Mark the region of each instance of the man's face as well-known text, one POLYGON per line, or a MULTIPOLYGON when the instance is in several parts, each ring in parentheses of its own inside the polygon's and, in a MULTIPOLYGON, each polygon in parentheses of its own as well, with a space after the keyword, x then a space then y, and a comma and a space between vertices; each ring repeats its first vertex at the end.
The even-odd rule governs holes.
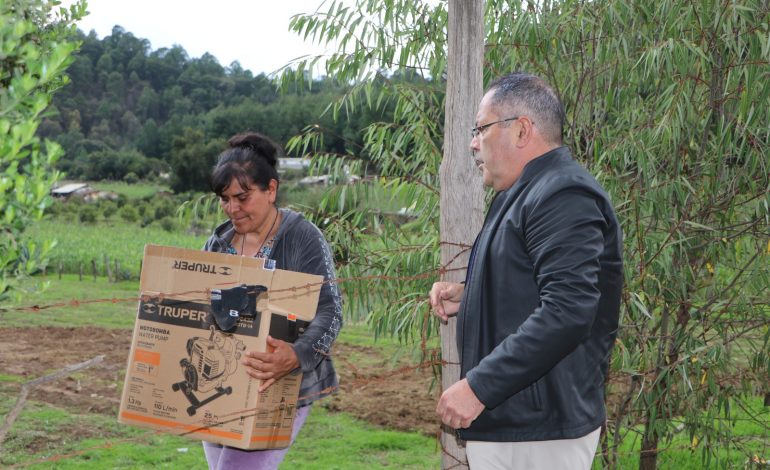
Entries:
MULTIPOLYGON (((483 183, 498 192, 510 188, 517 179, 520 172, 515 170, 517 133, 520 127, 516 120, 492 125, 482 130, 472 138, 470 147, 477 165, 482 172, 483 183)), ((482 99, 476 117, 475 126, 479 127, 492 122, 507 119, 514 116, 500 116, 491 103, 491 96, 494 90, 490 90, 482 99)))

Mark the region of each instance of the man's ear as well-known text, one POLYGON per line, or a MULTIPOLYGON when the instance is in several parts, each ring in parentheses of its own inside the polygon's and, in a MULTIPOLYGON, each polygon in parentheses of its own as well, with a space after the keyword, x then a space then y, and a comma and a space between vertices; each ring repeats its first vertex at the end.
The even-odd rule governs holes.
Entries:
POLYGON ((518 138, 516 144, 519 148, 526 146, 529 142, 532 137, 533 129, 531 121, 522 119, 522 120, 517 121, 518 127, 516 134, 518 138))

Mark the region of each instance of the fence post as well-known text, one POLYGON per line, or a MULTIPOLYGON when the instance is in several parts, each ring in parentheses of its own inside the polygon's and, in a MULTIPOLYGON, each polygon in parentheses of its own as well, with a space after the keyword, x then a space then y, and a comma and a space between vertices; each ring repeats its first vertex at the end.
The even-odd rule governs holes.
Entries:
POLYGON ((115 282, 118 282, 120 279, 120 263, 118 259, 116 257, 115 262, 115 267, 114 276, 115 282))
POLYGON ((58 279, 61 280, 62 278, 63 265, 61 261, 58 264, 58 279))
MULTIPOLYGON (((439 220, 440 240, 441 280, 458 283, 464 279, 464 268, 468 262, 469 252, 463 245, 470 247, 483 224, 485 208, 484 201, 484 190, 472 159, 468 158, 468 144, 467 129, 473 126, 474 114, 483 95, 485 1, 448 0, 447 5, 447 69, 443 155, 439 170, 440 186, 440 216, 439 220), (461 225, 456 220, 464 220, 461 225)), ((460 379, 460 357, 456 342, 457 318, 452 316, 445 325, 441 322, 440 330, 442 359, 447 362, 442 368, 441 386, 444 391, 460 379)), ((464 443, 448 428, 442 426, 440 437, 442 453, 442 469, 454 469, 459 470, 468 468, 464 443)))
POLYGON ((96 280, 97 274, 96 261, 97 260, 93 259, 91 260, 93 277, 94 283, 96 280))
POLYGON ((78 261, 78 267, 79 277, 79 281, 81 281, 82 283, 83 275, 83 268, 82 261, 78 261))
POLYGON ((109 263, 109 256, 106 254, 104 254, 104 261, 105 271, 108 281, 108 282, 112 282, 112 275, 109 263))

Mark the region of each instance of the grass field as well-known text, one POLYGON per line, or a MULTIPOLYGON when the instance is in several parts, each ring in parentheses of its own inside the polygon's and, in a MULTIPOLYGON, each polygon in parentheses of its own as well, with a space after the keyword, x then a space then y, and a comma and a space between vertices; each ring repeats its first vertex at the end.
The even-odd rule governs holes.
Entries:
MULTIPOLYGON (((101 415, 73 415, 62 409, 52 409, 29 403, 23 415, 15 424, 14 430, 0 457, 0 465, 34 469, 144 469, 154 467, 183 470, 207 468, 201 444, 192 440, 138 429, 118 424, 115 418, 101 415), (74 435, 64 445, 31 453, 24 443, 38 433, 44 433, 57 441, 74 429, 82 429, 85 425, 107 438, 80 439, 74 435)), ((343 414, 328 412, 319 406, 313 409, 307 422, 281 467, 285 469, 300 468, 323 470, 333 469, 350 470, 365 468, 422 469, 440 467, 435 440, 415 433, 396 432, 377 428, 343 414)), ((8 408, 4 403, 12 403, 6 381, 0 381, 0 396, 3 400, 0 413, 5 414, 8 408)))

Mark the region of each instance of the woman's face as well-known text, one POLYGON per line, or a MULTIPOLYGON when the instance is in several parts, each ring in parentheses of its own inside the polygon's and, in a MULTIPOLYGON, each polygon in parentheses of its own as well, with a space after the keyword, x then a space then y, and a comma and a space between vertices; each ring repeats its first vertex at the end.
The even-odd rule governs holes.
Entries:
POLYGON ((277 190, 277 180, 271 179, 267 189, 263 190, 255 184, 251 184, 248 188, 243 188, 235 177, 226 189, 220 196, 220 205, 233 224, 236 232, 242 234, 267 230, 272 220, 268 218, 273 215, 272 209, 275 203, 277 190))

